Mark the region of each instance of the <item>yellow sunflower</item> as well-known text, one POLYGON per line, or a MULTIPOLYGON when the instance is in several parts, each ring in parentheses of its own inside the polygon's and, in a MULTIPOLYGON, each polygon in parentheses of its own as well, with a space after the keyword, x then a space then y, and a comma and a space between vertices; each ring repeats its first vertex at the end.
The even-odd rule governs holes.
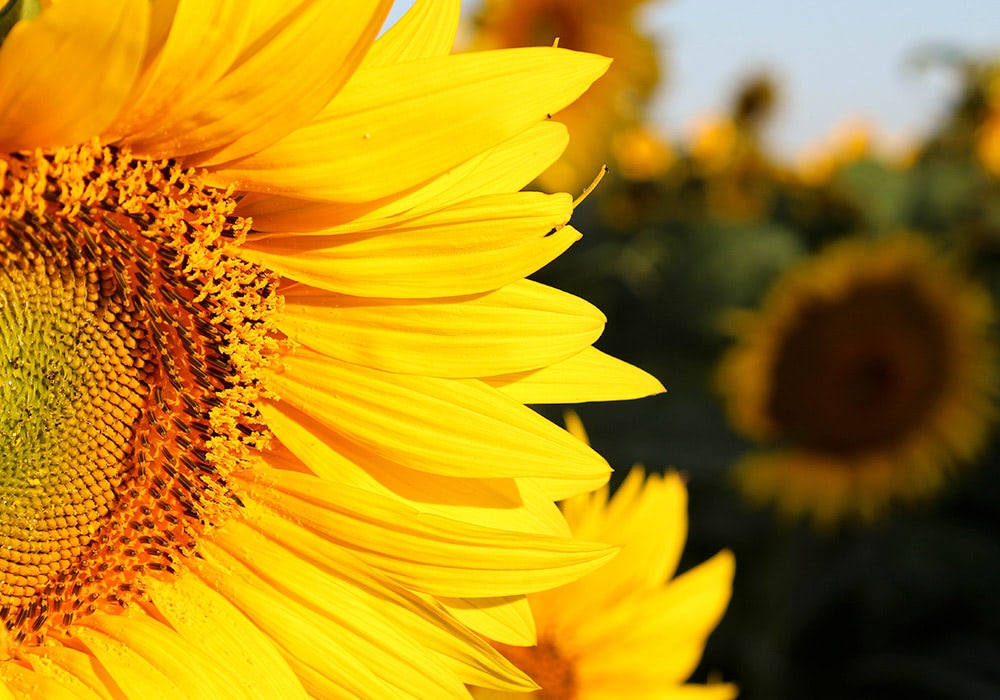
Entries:
POLYGON ((571 196, 517 192, 559 155, 566 130, 546 119, 580 94, 608 66, 605 58, 546 48, 450 55, 459 3, 423 0, 376 41, 391 3, 384 1, 45 0, 26 4, 0 48, 0 591, 4 697, 463 697, 467 682, 511 689, 533 686, 478 635, 530 634, 525 593, 571 581, 611 556, 606 547, 573 540, 553 501, 603 484, 609 468, 599 456, 522 404, 622 398, 657 392, 656 380, 591 348, 605 319, 580 299, 522 279, 572 244, 571 196))
POLYGON ((988 294, 950 268, 927 241, 914 235, 901 235, 877 242, 843 241, 790 271, 774 285, 760 312, 733 318, 739 342, 722 360, 717 377, 733 426, 754 440, 775 444, 775 449, 750 455, 737 466, 738 479, 747 495, 756 500, 774 500, 790 515, 811 514, 818 523, 831 523, 843 517, 869 520, 895 501, 911 501, 936 491, 955 462, 971 460, 984 445, 994 413, 994 355, 988 334, 993 312, 988 294))
POLYGON ((637 31, 635 15, 646 0, 605 1, 601 0, 486 0, 477 19, 474 46, 485 48, 519 47, 557 44, 566 48, 614 57, 614 63, 605 76, 585 95, 567 108, 553 114, 554 118, 566 124, 572 137, 570 146, 560 160, 542 174, 538 181, 547 190, 577 190, 592 180, 612 154, 611 145, 613 134, 642 122, 642 108, 660 77, 655 45, 637 31))
POLYGON ((976 133, 975 148, 976 153, 984 167, 988 172, 994 175, 1000 174, 1000 74, 995 71, 993 75, 984 78, 985 84, 986 114, 976 133))
POLYGON ((639 125, 618 132, 612 141, 613 156, 616 169, 621 176, 628 180, 637 181, 649 181, 657 179, 669 170, 676 160, 677 155, 671 144, 648 125, 639 125))
POLYGON ((848 165, 873 157, 874 129, 869 122, 861 120, 848 120, 839 125, 827 136, 821 142, 808 146, 797 155, 795 167, 795 171, 799 178, 806 183, 817 187, 829 184, 834 174, 848 165))
MULTIPOLYGON (((735 686, 722 683, 699 685, 684 683, 700 660, 708 636, 721 619, 730 599, 734 565, 732 553, 727 550, 673 579, 687 534, 686 489, 678 473, 645 477, 641 468, 635 466, 610 501, 607 489, 569 499, 561 505, 575 535, 622 546, 613 562, 571 584, 528 597, 537 625, 537 646, 497 645, 505 655, 534 679, 542 688, 528 696, 546 700, 606 700, 679 697, 723 700, 737 696, 735 686)), ((527 697, 522 693, 474 688, 473 695, 479 700, 497 700, 527 697)))
POLYGON ((874 125, 866 120, 853 118, 843 121, 819 141, 806 147, 796 155, 793 170, 800 180, 809 185, 817 187, 828 185, 837 172, 859 161, 876 160, 884 165, 902 169, 911 166, 917 155, 917 150, 904 135, 894 137, 879 132, 874 125))

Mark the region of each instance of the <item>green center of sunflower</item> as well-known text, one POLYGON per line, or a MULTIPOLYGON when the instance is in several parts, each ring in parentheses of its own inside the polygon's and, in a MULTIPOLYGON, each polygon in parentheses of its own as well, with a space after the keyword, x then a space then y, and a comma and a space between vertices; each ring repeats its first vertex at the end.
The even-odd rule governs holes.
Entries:
POLYGON ((575 664, 562 653, 552 639, 540 638, 536 646, 528 647, 512 646, 498 643, 494 644, 504 656, 539 685, 540 689, 530 695, 536 700, 573 700, 578 697, 575 664))
POLYGON ((101 302, 100 279, 81 264, 69 264, 53 251, 39 250, 29 241, 21 240, 22 250, 3 250, 7 263, 0 277, 0 559, 5 569, 5 589, 23 596, 46 577, 66 571, 83 543, 90 541, 110 508, 121 480, 118 467, 130 457, 132 433, 148 391, 146 358, 135 350, 143 332, 123 309, 101 302))
POLYGON ((190 554, 207 524, 221 521, 239 502, 227 488, 227 474, 241 466, 260 431, 253 404, 258 391, 256 375, 271 344, 266 319, 275 305, 272 277, 227 254, 248 229, 248 223, 231 215, 235 204, 227 194, 201 185, 196 174, 170 163, 136 159, 109 147, 85 146, 51 153, 15 154, 0 160, 0 617, 15 641, 37 642, 78 616, 102 607, 123 605, 141 591, 143 574, 172 571, 178 558, 190 554))
POLYGON ((801 312, 781 344, 773 372, 773 391, 768 412, 786 436, 809 449, 839 454, 852 453, 889 446, 920 428, 946 387, 948 369, 947 322, 916 285, 905 279, 859 286, 837 301, 815 302, 801 312))

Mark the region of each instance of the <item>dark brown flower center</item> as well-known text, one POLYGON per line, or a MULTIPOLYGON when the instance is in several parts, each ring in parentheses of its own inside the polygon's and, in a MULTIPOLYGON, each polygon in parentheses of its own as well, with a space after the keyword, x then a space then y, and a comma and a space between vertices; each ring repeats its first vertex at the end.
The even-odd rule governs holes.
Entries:
POLYGON ((226 255, 249 224, 232 216, 233 203, 226 193, 200 186, 196 175, 171 163, 137 160, 108 147, 86 146, 52 153, 16 154, 0 159, 0 601, 0 618, 16 641, 36 642, 89 610, 125 603, 141 590, 143 573, 172 571, 177 558, 191 552, 204 528, 237 506, 226 484, 226 473, 239 466, 259 428, 254 416, 255 374, 267 345, 264 318, 274 306, 273 280, 253 266, 226 255))
POLYGON ((780 345, 772 376, 773 390, 768 410, 784 436, 806 448, 835 453, 852 453, 890 445, 918 429, 941 395, 948 379, 947 321, 914 283, 903 279, 860 286, 836 301, 816 301, 802 310, 780 345))

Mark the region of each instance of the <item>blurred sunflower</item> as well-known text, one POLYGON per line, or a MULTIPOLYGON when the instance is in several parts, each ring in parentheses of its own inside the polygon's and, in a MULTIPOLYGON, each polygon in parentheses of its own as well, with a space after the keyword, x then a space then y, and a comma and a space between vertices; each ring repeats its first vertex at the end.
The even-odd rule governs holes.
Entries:
POLYGON ((710 176, 720 176, 732 167, 740 154, 740 135, 737 123, 728 116, 703 115, 694 119, 686 128, 685 149, 700 170, 710 176))
MULTIPOLYGON (((542 687, 530 696, 546 700, 687 697, 726 699, 736 697, 736 688, 729 684, 690 685, 685 683, 701 658, 707 638, 721 618, 729 602, 734 568, 733 555, 727 550, 673 579, 685 542, 687 531, 687 490, 677 473, 645 476, 642 468, 634 467, 611 499, 607 488, 569 499, 561 504, 574 536, 617 544, 622 548, 610 564, 570 584, 528 597, 537 625, 537 646, 496 645, 542 687)), ((472 695, 480 700, 526 697, 522 694, 475 688, 472 695)), ((567 423, 575 434, 584 436, 578 417, 571 415, 567 423)))
POLYGON ((625 129, 616 134, 612 142, 613 159, 616 171, 627 180, 638 181, 650 181, 662 176, 672 166, 676 159, 676 154, 671 144, 659 135, 648 124, 625 129))
POLYGON ((634 15, 647 0, 629 0, 614 2, 598 0, 486 0, 477 18, 473 45, 479 48, 493 48, 551 45, 557 40, 560 47, 614 57, 614 63, 605 76, 582 98, 553 116, 568 127, 572 142, 563 156, 537 180, 545 190, 578 190, 591 181, 612 154, 610 145, 615 133, 640 123, 642 108, 660 78, 656 48, 652 41, 638 32, 634 15))
POLYGON ((796 157, 795 172, 801 180, 810 185, 817 186, 827 185, 836 172, 849 165, 873 157, 874 127, 866 121, 848 120, 839 125, 820 142, 806 147, 796 157))
POLYGON ((928 242, 914 235, 901 235, 878 242, 844 241, 790 271, 773 286, 759 313, 733 317, 738 343, 721 361, 716 382, 726 400, 731 423, 755 441, 780 443, 776 450, 748 455, 737 467, 738 481, 753 500, 775 500, 788 515, 811 514, 818 523, 828 524, 845 517, 869 520, 895 501, 911 501, 937 491, 954 461, 972 459, 984 445, 994 413, 994 357, 988 334, 993 312, 987 293, 945 265, 928 242))
POLYGON ((904 136, 893 136, 878 132, 874 125, 864 120, 849 119, 835 126, 833 130, 819 141, 804 148, 795 157, 794 172, 804 183, 817 187, 828 185, 836 173, 856 163, 868 160, 875 160, 883 166, 902 169, 911 167, 917 156, 917 148, 904 136))
POLYGON ((743 120, 730 116, 703 116, 692 121, 687 127, 683 146, 693 175, 700 181, 704 196, 704 206, 708 217, 729 220, 750 220, 765 216, 774 198, 775 167, 761 148, 760 135, 756 130, 757 122, 752 118, 743 120))
POLYGON ((514 690, 533 685, 475 633, 531 632, 524 593, 566 583, 609 558, 608 548, 573 540, 553 501, 603 484, 609 470, 603 459, 522 404, 622 398, 659 391, 656 380, 589 347, 605 323, 601 313, 579 299, 522 279, 576 241, 570 196, 517 192, 556 157, 566 142, 565 129, 545 119, 580 94, 608 65, 604 58, 545 48, 450 56, 459 3, 423 0, 376 41, 391 3, 384 0, 268 2, 95 0, 25 4, 0 48, 0 474, 0 611, 4 632, 0 679, 16 697, 462 697, 467 682, 514 690))

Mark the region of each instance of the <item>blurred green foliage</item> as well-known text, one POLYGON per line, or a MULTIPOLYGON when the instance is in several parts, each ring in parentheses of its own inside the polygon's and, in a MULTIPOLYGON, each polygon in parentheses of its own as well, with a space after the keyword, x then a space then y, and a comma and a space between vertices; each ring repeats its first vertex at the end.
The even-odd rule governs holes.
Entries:
MULTIPOLYGON (((693 564, 726 546, 738 557, 735 590, 730 609, 710 642, 697 679, 714 673, 739 684, 746 700, 877 698, 992 700, 1000 696, 1000 537, 1000 453, 995 442, 976 466, 960 471, 935 501, 894 511, 869 527, 847 525, 827 534, 744 504, 728 479, 729 466, 751 446, 728 429, 710 380, 720 355, 730 343, 718 322, 726 309, 755 307, 776 275, 834 240, 859 233, 876 237, 900 230, 918 231, 958 257, 970 274, 1000 298, 1000 178, 984 164, 982 137, 996 109, 991 104, 996 68, 972 61, 959 67, 965 88, 938 130, 903 156, 890 159, 869 148, 843 148, 810 172, 779 162, 760 137, 775 102, 776 85, 761 77, 748 82, 724 119, 729 134, 707 145, 669 144, 675 157, 656 177, 636 181, 610 176, 577 210, 573 224, 585 234, 578 245, 536 277, 595 302, 610 317, 609 327, 598 346, 657 375, 669 393, 634 402, 578 407, 593 444, 623 474, 638 460, 654 471, 675 467, 687 475, 690 491, 690 532, 685 561, 693 564)), ((558 421, 561 407, 546 407, 543 411, 558 421)))

